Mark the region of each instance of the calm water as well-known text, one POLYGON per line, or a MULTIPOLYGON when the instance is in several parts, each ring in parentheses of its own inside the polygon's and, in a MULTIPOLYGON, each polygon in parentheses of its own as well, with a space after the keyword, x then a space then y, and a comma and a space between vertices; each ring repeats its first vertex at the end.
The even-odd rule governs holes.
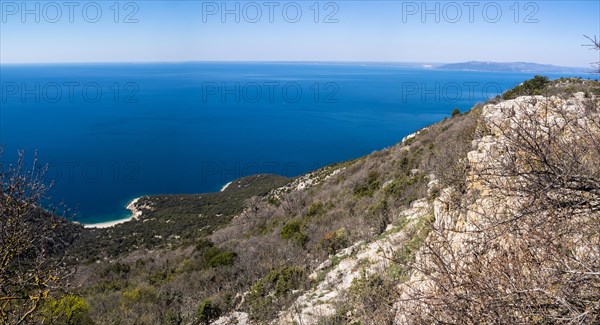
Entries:
POLYGON ((449 115, 454 107, 464 110, 531 77, 531 74, 442 71, 383 65, 330 64, 186 63, 179 64, 19 65, 3 65, 0 69, 1 84, 0 143, 4 148, 3 161, 14 161, 18 149, 26 149, 30 159, 36 149, 41 161, 49 165, 47 177, 55 183, 51 193, 54 202, 63 201, 78 213, 76 219, 85 223, 108 221, 128 215, 124 207, 131 199, 142 195, 168 193, 198 193, 219 190, 225 183, 242 176, 258 173, 274 173, 290 176, 298 175, 330 163, 355 158, 396 143, 406 135, 449 115))

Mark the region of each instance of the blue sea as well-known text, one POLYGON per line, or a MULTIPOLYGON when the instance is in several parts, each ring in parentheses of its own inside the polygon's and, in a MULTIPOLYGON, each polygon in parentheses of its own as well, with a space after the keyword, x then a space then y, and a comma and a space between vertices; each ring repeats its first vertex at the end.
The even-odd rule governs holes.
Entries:
POLYGON ((154 63, 148 64, 0 65, 0 144, 3 148, 2 161, 6 163, 16 160, 18 150, 24 149, 30 163, 36 151, 40 161, 48 166, 46 180, 54 184, 49 193, 53 203, 62 202, 76 213, 75 220, 85 223, 96 223, 127 217, 125 205, 134 198, 144 195, 178 193, 200 193, 220 190, 223 185, 239 177, 259 173, 273 173, 289 176, 296 176, 331 163, 356 158, 399 142, 406 135, 449 116, 455 107, 463 111, 530 78, 534 74, 447 71, 389 64, 333 63, 154 63))

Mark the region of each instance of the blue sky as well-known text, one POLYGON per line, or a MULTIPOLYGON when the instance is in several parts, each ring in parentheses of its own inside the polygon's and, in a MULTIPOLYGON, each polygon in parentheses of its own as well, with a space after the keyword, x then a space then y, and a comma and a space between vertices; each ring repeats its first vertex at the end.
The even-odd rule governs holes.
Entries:
POLYGON ((115 1, 14 1, 0 0, 0 63, 95 62, 201 61, 347 61, 456 62, 471 60, 508 61, 525 61, 570 66, 585 66, 600 59, 600 52, 580 46, 586 42, 582 34, 600 36, 600 1, 346 1, 284 1, 120 1, 118 8, 114 6, 115 1))

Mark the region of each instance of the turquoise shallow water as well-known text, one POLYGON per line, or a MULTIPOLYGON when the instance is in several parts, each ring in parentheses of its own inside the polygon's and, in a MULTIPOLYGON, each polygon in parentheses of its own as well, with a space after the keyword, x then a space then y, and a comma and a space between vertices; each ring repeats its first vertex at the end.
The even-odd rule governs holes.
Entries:
POLYGON ((334 162, 355 158, 396 143, 408 134, 450 115, 454 107, 464 110, 531 77, 528 73, 492 73, 433 70, 386 65, 344 64, 193 63, 156 64, 4 65, 0 67, 1 90, 0 143, 4 147, 3 161, 15 160, 17 149, 27 149, 30 159, 36 149, 41 161, 49 165, 47 179, 55 183, 50 193, 54 202, 62 201, 77 213, 76 220, 86 223, 104 222, 128 215, 125 206, 131 199, 142 195, 168 193, 198 193, 218 190, 226 183, 239 177, 257 173, 272 173, 295 176, 334 162))

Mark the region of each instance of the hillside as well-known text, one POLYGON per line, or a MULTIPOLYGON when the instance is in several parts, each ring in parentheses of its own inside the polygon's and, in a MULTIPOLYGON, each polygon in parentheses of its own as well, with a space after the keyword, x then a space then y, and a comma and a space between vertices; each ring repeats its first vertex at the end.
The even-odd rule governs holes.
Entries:
POLYGON ((83 230, 83 234, 75 247, 74 254, 83 261, 94 261, 102 258, 117 257, 139 249, 148 249, 194 245, 220 226, 230 221, 232 217, 241 212, 245 201, 254 196, 266 195, 271 189, 281 186, 289 181, 286 177, 274 175, 255 175, 236 180, 221 192, 198 194, 144 196, 137 201, 136 208, 142 212, 141 216, 131 221, 108 228, 87 228, 83 230))
MULTIPOLYGON (((125 223, 108 230, 99 229, 89 232, 93 236, 81 241, 84 245, 78 247, 92 264, 85 263, 79 267, 74 284, 90 306, 90 316, 103 324, 119 320, 127 323, 140 322, 145 324, 168 323, 167 318, 190 323, 235 311, 247 313, 252 321, 260 324, 273 319, 293 302, 302 290, 307 290, 318 283, 310 274, 331 255, 359 241, 368 242, 385 233, 390 224, 403 224, 397 216, 419 198, 435 195, 435 191, 428 193, 429 175, 439 169, 445 182, 453 177, 440 169, 451 168, 458 156, 466 153, 475 132, 477 113, 467 113, 420 131, 418 137, 409 137, 404 142, 355 160, 329 166, 274 186, 269 190, 245 201, 243 210, 230 209, 231 213, 213 210, 210 214, 200 212, 201 205, 180 202, 186 197, 190 199, 198 196, 163 196, 144 198, 137 204, 147 207, 140 218, 132 223, 125 223), (138 246, 140 233, 147 239, 145 248, 124 243, 133 241, 138 246), (208 220, 217 223, 206 229, 208 220), (182 226, 175 220, 187 220, 182 226)), ((234 193, 235 186, 230 186, 224 192, 199 196, 206 198, 234 193)), ((210 207, 223 209, 237 201, 228 201, 210 207)))
POLYGON ((524 62, 500 62, 478 61, 468 61, 470 62, 455 63, 440 65, 436 69, 453 70, 478 71, 511 72, 518 72, 537 73, 541 74, 548 73, 571 73, 575 74, 580 73, 589 73, 590 68, 565 67, 543 64, 524 62))
POLYGON ((67 291, 81 298, 84 324, 290 324, 573 323, 592 324, 600 321, 600 162, 600 82, 580 79, 547 80, 538 76, 499 97, 411 134, 395 145, 354 160, 331 165, 292 179, 271 175, 257 175, 237 180, 220 193, 148 196, 136 203, 143 214, 136 220, 105 229, 79 229, 80 237, 71 247, 71 254, 79 258, 67 291))

